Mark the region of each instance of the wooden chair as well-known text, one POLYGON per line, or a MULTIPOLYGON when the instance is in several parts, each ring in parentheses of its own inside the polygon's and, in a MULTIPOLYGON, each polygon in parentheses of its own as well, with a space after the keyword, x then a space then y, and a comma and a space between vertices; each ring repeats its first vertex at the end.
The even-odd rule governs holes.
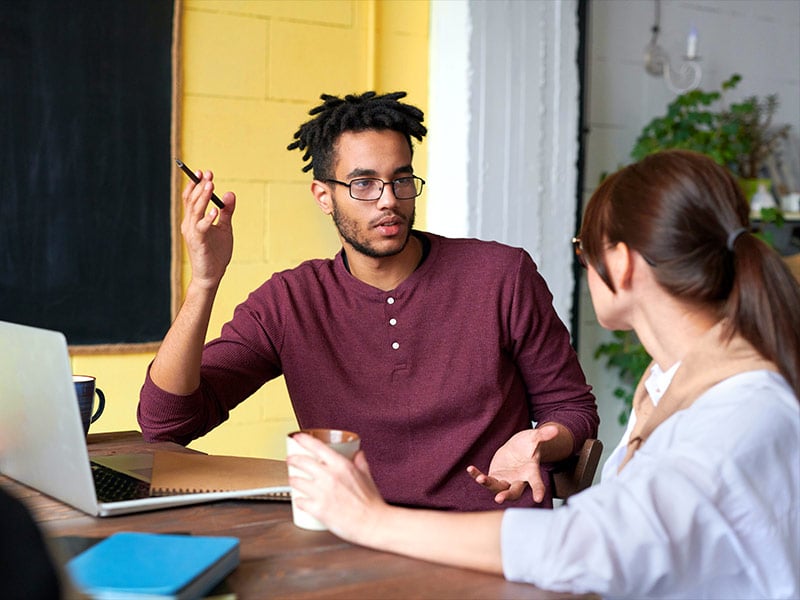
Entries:
POLYGON ((592 484, 603 448, 602 442, 597 439, 587 439, 582 448, 572 469, 566 469, 562 471, 556 471, 552 473, 552 493, 554 498, 564 500, 570 496, 587 488, 592 484))
POLYGON ((796 279, 800 282, 800 253, 798 253, 793 255, 785 257, 784 260, 787 264, 796 279))

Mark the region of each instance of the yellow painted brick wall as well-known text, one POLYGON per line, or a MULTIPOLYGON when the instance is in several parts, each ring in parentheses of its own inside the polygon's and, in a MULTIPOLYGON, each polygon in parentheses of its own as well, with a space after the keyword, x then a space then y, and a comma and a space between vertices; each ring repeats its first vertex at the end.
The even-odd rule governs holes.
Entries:
MULTIPOLYGON (((237 304, 272 273, 291 267, 308 258, 333 256, 340 247, 332 222, 318 210, 309 191, 310 175, 302 172, 301 152, 285 150, 295 131, 324 92, 338 95, 374 89, 382 93, 402 89, 409 92, 408 101, 426 110, 428 90, 428 0, 182 0, 178 104, 180 112, 179 155, 194 169, 213 169, 218 192, 234 191, 237 195, 234 256, 218 293, 208 335, 214 338, 237 304)), ((190 446, 212 453, 275 457, 284 456, 283 435, 296 426, 283 379, 271 382, 232 412, 230 420, 190 446)), ((92 426, 92 431, 136 429, 135 410, 144 373, 152 355, 73 356, 73 370, 96 375, 108 398, 106 414, 92 426)), ((425 177, 426 151, 423 143, 415 148, 415 170, 425 177)), ((418 224, 424 228, 424 195, 418 203, 418 224)), ((184 253, 183 280, 185 285, 191 273, 184 253)))

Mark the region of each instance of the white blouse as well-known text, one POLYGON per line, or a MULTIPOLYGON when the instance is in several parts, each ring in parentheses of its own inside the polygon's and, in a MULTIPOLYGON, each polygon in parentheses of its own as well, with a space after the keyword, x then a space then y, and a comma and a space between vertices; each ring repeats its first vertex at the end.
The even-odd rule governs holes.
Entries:
POLYGON ((649 598, 797 598, 800 590, 800 402, 781 375, 768 371, 753 371, 734 376, 707 390, 692 406, 669 417, 649 437, 619 475, 613 467, 604 469, 602 482, 570 498, 568 504, 554 510, 508 509, 503 516, 501 539, 504 574, 509 580, 529 582, 546 589, 574 592, 596 592, 606 597, 649 598))

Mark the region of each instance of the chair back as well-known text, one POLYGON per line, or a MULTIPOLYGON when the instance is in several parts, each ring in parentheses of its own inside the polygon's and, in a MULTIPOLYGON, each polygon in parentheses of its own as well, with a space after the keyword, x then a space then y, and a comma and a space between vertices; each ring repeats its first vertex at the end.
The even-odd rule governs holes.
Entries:
POLYGON ((556 471, 552 473, 552 494, 554 498, 565 500, 570 496, 587 488, 592 484, 603 448, 602 442, 597 439, 586 439, 572 469, 566 469, 562 471, 556 471))
POLYGON ((800 282, 800 253, 796 253, 798 254, 791 255, 784 258, 785 263, 786 262, 795 278, 800 282))

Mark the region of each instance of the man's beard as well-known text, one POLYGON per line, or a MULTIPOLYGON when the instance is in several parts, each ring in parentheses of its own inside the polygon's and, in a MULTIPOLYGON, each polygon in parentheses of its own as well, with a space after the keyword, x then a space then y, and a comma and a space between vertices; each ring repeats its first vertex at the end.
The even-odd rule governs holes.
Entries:
POLYGON ((399 247, 384 251, 380 251, 368 244, 368 242, 359 240, 357 236, 358 228, 357 224, 352 220, 342 215, 335 200, 334 199, 333 204, 332 218, 341 237, 358 252, 366 256, 373 258, 381 258, 393 256, 399 254, 405 247, 411 234, 415 220, 415 208, 412 213, 408 223, 408 228, 406 238, 399 247))

